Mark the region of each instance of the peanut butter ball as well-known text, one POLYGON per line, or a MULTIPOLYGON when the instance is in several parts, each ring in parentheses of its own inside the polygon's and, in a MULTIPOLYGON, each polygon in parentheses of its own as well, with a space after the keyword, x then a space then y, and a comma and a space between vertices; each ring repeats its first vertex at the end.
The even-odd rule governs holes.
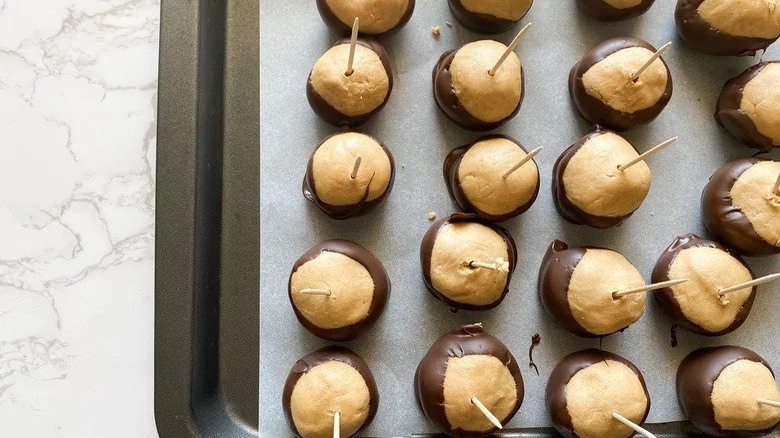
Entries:
POLYGON ((475 32, 490 34, 495 34, 507 31, 520 21, 527 13, 533 4, 533 0, 449 0, 450 9, 453 15, 461 25, 475 32))
POLYGON ((344 240, 329 240, 312 248, 297 260, 290 275, 288 286, 289 298, 299 322, 313 334, 324 339, 335 341, 346 341, 356 338, 377 321, 386 306, 391 286, 383 265, 376 257, 363 247, 353 242, 344 240))
POLYGON ((513 167, 528 155, 524 147, 514 139, 500 134, 481 138, 472 143, 453 150, 447 157, 444 164, 444 176, 451 196, 463 211, 475 214, 481 218, 492 221, 501 221, 513 218, 527 211, 536 199, 539 191, 540 182, 538 167, 533 159, 511 173, 506 175, 513 167))
POLYGON ((633 18, 644 14, 653 4, 655 0, 577 0, 578 7, 587 15, 601 21, 615 21, 633 18))
POLYGON ((434 343, 421 361, 416 371, 414 384, 417 400, 425 416, 443 433, 451 437, 475 438, 486 437, 498 430, 485 416, 472 401, 475 396, 503 425, 511 420, 521 406, 524 396, 524 386, 519 367, 513 355, 502 342, 486 333, 480 323, 461 327, 446 334, 434 343))
POLYGON ((646 299, 645 294, 631 294, 617 298, 613 297, 613 293, 629 289, 645 286, 645 281, 636 268, 618 252, 604 248, 592 247, 570 247, 564 242, 556 240, 550 246, 543 260, 540 270, 538 286, 540 299, 548 314, 566 330, 576 335, 589 338, 605 336, 623 330, 640 319, 644 312, 646 299))
POLYGON ((553 371, 547 383, 546 396, 547 408, 555 428, 563 437, 594 438, 628 438, 634 436, 635 432, 613 417, 614 412, 637 424, 642 424, 647 418, 651 404, 649 394, 643 377, 639 369, 627 359, 605 351, 589 349, 571 354, 563 359, 553 371))
POLYGON ((657 59, 633 81, 632 76, 656 52, 656 48, 642 39, 631 37, 619 37, 606 40, 587 53, 572 69, 569 76, 569 89, 571 97, 582 116, 590 122, 617 131, 625 131, 650 122, 656 118, 668 104, 673 90, 671 73, 663 58, 657 59))
POLYGON ((307 97, 310 105, 316 114, 326 122, 339 127, 353 127, 362 124, 384 107, 391 94, 393 83, 393 77, 387 53, 377 41, 369 38, 358 38, 355 52, 352 73, 347 72, 351 42, 348 38, 339 40, 315 62, 307 81, 307 97))
POLYGON ((365 214, 385 199, 392 189, 395 175, 394 161, 392 155, 385 145, 369 135, 357 132, 341 132, 328 137, 316 149, 309 161, 302 189, 304 197, 318 207, 329 216, 336 219, 347 219, 365 214))
POLYGON ((637 210, 648 195, 652 179, 650 170, 644 160, 621 171, 618 166, 629 162, 639 156, 633 145, 616 133, 598 127, 595 131, 585 136, 564 151, 556 161, 553 171, 553 196, 558 211, 565 220, 574 223, 604 229, 619 225, 637 210))
POLYGON ((316 351, 300 359, 290 371, 283 390, 283 409, 289 425, 294 432, 302 438, 331 438, 333 434, 335 411, 340 413, 340 433, 342 437, 353 437, 372 422, 378 409, 379 397, 375 380, 367 364, 356 354, 349 349, 338 347, 328 347, 316 351))
POLYGON ((514 241, 508 232, 485 221, 472 214, 458 213, 433 224, 424 237, 421 246, 421 262, 424 280, 429 291, 437 298, 454 309, 471 310, 489 310, 499 305, 508 292, 512 274, 515 270, 517 258, 517 249, 514 241))
POLYGON ((741 254, 747 256, 760 256, 780 253, 780 193, 774 192, 774 186, 780 173, 780 162, 753 157, 736 160, 726 164, 714 173, 705 187, 702 197, 702 206, 704 223, 713 236, 741 254))
POLYGON ((763 51, 780 37, 780 10, 774 0, 678 0, 675 13, 677 28, 681 38, 692 48, 705 54, 741 56, 754 56, 758 50, 763 51))
POLYGON ((415 0, 317 0, 316 2, 319 13, 324 22, 335 31, 347 36, 351 31, 354 19, 359 17, 359 33, 365 35, 379 36, 393 33, 405 25, 412 16, 415 5, 415 0))
POLYGON ((499 42, 490 40, 481 40, 469 43, 454 51, 445 52, 434 67, 433 76, 433 87, 436 100, 441 110, 458 125, 466 129, 476 131, 485 131, 499 127, 517 114, 522 103, 524 90, 524 76, 519 57, 514 53, 510 54, 492 76, 490 71, 508 47, 499 42))
POLYGON ((707 336, 719 336, 727 334, 739 328, 747 318, 752 307, 757 287, 749 287, 726 295, 722 297, 718 293, 721 289, 753 280, 755 276, 744 260, 719 243, 701 238, 693 234, 677 237, 656 262, 652 275, 652 283, 664 282, 669 280, 688 279, 685 283, 657 290, 651 296, 661 310, 672 318, 677 325, 696 333, 707 336))
POLYGON ((748 69, 725 84, 718 100, 715 118, 727 131, 746 145, 750 147, 768 151, 775 147, 780 147, 780 80, 780 61, 760 63, 748 69))
POLYGON ((745 348, 733 346, 698 349, 684 359, 677 372, 677 393, 679 402, 684 414, 697 429, 708 436, 715 437, 737 437, 744 438, 770 435, 780 424, 780 408, 764 405, 757 399, 780 400, 780 394, 774 374, 769 364, 756 353, 745 348))

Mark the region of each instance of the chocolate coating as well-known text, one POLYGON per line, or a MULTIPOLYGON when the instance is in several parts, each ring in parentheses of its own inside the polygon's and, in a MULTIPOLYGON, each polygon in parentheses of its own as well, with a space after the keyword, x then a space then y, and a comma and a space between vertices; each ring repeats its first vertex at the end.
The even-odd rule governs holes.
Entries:
POLYGON ((625 113, 612 108, 602 101, 588 94, 583 84, 582 77, 590 68, 610 55, 623 49, 634 47, 643 47, 655 53, 657 49, 642 39, 631 37, 618 37, 605 40, 590 51, 577 63, 573 66, 569 76, 569 91, 573 101, 583 117, 591 123, 609 128, 619 132, 631 129, 650 122, 656 118, 666 106, 671 98, 673 90, 672 76, 667 64, 663 59, 659 58, 665 65, 668 78, 666 88, 660 99, 651 107, 631 113, 625 113))
POLYGON ((695 50, 706 54, 728 56, 754 56, 758 50, 764 50, 776 40, 752 37, 746 37, 731 35, 713 27, 698 14, 698 8, 705 0, 678 0, 675 12, 675 18, 678 32, 682 40, 695 50))
POLYGON ((595 19, 602 21, 616 21, 630 19, 644 14, 653 4, 655 0, 642 0, 637 6, 622 9, 614 7, 603 0, 577 0, 577 5, 582 12, 595 19))
MULTIPOLYGON (((672 288, 656 289, 651 295, 653 300, 661 310, 673 319, 674 323, 695 333, 707 336, 719 336, 727 334, 739 328, 747 318, 752 307, 757 287, 753 287, 750 296, 738 312, 733 323, 727 328, 718 332, 711 332, 690 321, 683 313, 674 295, 672 288)), ((652 283, 664 282, 669 280, 669 270, 678 253, 685 249, 695 247, 709 247, 718 249, 731 255, 744 265, 753 277, 756 277, 752 270, 743 259, 726 247, 714 241, 703 239, 694 234, 689 234, 675 238, 674 242, 665 250, 656 263, 652 273, 652 283)))
MULTIPOLYGON (((391 167, 391 172, 389 181, 384 193, 376 199, 369 201, 367 199, 369 195, 369 186, 366 187, 366 191, 362 199, 357 204, 351 205, 336 206, 326 203, 318 197, 313 176, 313 161, 314 151, 308 163, 307 169, 302 186, 302 191, 303 195, 306 199, 314 204, 322 211, 333 219, 345 219, 357 217, 367 214, 372 209, 386 198, 392 190, 394 184, 395 174, 395 162, 392 154, 384 143, 372 137, 383 149, 389 159, 391 167)), ((344 133, 344 132, 329 135, 319 144, 321 145, 332 137, 344 133)))
MULTIPOLYGON (((452 13, 458 22, 466 28, 477 33, 492 34, 497 34, 507 31, 517 24, 527 13, 515 21, 501 18, 488 14, 478 13, 470 11, 465 8, 460 0, 448 0, 449 6, 452 13)), ((533 1, 529 9, 533 6, 533 1)))
POLYGON ((496 222, 503 221, 516 217, 527 211, 535 201, 538 195, 540 183, 538 180, 533 196, 525 204, 521 205, 511 212, 501 215, 493 215, 479 209, 474 205, 470 201, 463 191, 459 176, 459 170, 461 161, 464 154, 473 146, 479 142, 495 138, 504 138, 518 145, 524 152, 528 152, 521 143, 511 137, 504 135, 490 135, 478 139, 469 144, 457 148, 450 152, 445 160, 443 168, 444 178, 451 197, 458 206, 464 211, 468 213, 472 213, 483 219, 496 222))
POLYGON ((447 51, 440 57, 433 70, 433 90, 435 99, 440 109, 455 123, 465 129, 475 131, 485 131, 494 129, 502 125, 514 117, 518 112, 523 102, 525 91, 525 74, 521 65, 521 94, 517 106, 512 113, 503 119, 496 122, 488 122, 480 120, 471 114, 463 107, 455 93, 450 67, 457 51, 447 51))
POLYGON ((517 248, 514 240, 508 231, 482 219, 473 214, 463 213, 455 213, 449 217, 440 220, 434 223, 425 235, 421 243, 420 256, 424 280, 428 291, 436 298, 454 309, 480 311, 489 310, 496 307, 501 303, 508 293, 512 275, 516 267, 517 259, 517 248), (509 257, 509 271, 506 284, 500 299, 488 305, 474 305, 457 302, 450 299, 445 295, 434 288, 431 278, 431 262, 433 247, 439 231, 446 224, 455 222, 475 222, 480 223, 490 228, 501 236, 506 244, 509 257))
POLYGON ((334 341, 348 341, 357 337, 378 320, 386 305, 391 288, 391 284, 383 265, 375 256, 362 246, 348 240, 333 239, 324 242, 310 249, 297 260, 292 269, 288 283, 288 296, 296 316, 303 327, 313 334, 324 339, 334 341), (292 275, 304 264, 314 259, 325 251, 342 254, 354 260, 363 266, 368 272, 374 282, 374 289, 368 313, 365 318, 354 324, 340 328, 328 329, 317 326, 305 318, 299 311, 292 300, 292 291, 291 287, 292 275))
MULTIPOLYGON (((383 46, 375 40, 370 38, 362 37, 357 39, 357 43, 372 50, 378 55, 388 77, 389 82, 388 91, 382 104, 372 111, 368 113, 355 116, 349 116, 340 112, 324 99, 314 88, 311 82, 311 72, 307 80, 306 93, 309 104, 316 114, 324 121, 338 127, 355 127, 364 123, 385 106, 392 92, 393 86, 393 75, 388 55, 383 46)), ((340 39, 335 42, 332 47, 344 44, 351 44, 350 39, 340 39)))
POLYGON ((599 136, 611 132, 597 125, 595 130, 580 139, 560 154, 553 167, 552 190, 553 197, 557 211, 567 221, 575 224, 586 225, 600 229, 605 229, 617 226, 634 214, 632 212, 626 215, 614 217, 600 216, 593 215, 584 211, 575 205, 568 199, 563 181, 564 172, 569 162, 579 150, 584 145, 592 139, 599 136))
POLYGON ((629 368, 638 376, 647 398, 647 407, 640 424, 646 421, 650 408, 651 400, 643 377, 640 371, 633 363, 622 357, 609 352, 593 349, 588 349, 568 355, 558 364, 549 377, 546 389, 546 405, 554 426, 561 435, 568 438, 576 438, 577 436, 574 432, 573 422, 567 407, 567 385, 578 372, 590 366, 603 361, 611 360, 625 364, 629 368))
POLYGON ((733 346, 721 346, 701 349, 694 351, 683 360, 677 372, 676 386, 679 403, 685 415, 697 429, 709 436, 718 437, 739 437, 743 438, 764 436, 771 433, 779 424, 765 430, 743 431, 723 430, 716 420, 711 397, 714 383, 726 367, 740 360, 747 360, 760 363, 772 371, 771 367, 757 354, 745 348, 733 346))
POLYGON ((480 324, 462 326, 445 334, 434 343, 422 359, 416 370, 414 382, 414 388, 417 401, 426 417, 440 430, 451 437, 466 438, 478 438, 488 436, 498 430, 494 429, 484 432, 471 432, 452 428, 446 416, 444 405, 444 381, 449 358, 473 355, 489 355, 497 358, 505 364, 517 385, 517 401, 515 406, 504 422, 508 422, 516 413, 522 404, 524 396, 524 385, 519 366, 513 355, 503 343, 485 332, 480 324))
POLYGON ((346 348, 340 347, 327 347, 318 350, 298 360, 292 368, 288 376, 283 389, 283 410, 288 423, 292 430, 298 433, 294 423, 291 411, 291 401, 292 393, 299 379, 311 369, 324 363, 335 361, 344 363, 355 369, 363 378, 369 390, 369 399, 368 414, 361 430, 372 422, 378 409, 379 397, 377 386, 374 378, 366 362, 354 352, 346 348))
MULTIPOLYGON (((328 27, 337 33, 343 36, 347 36, 351 33, 353 22, 346 23, 340 20, 333 12, 325 0, 316 0, 317 9, 322 19, 328 27)), ((369 34, 359 29, 359 34, 365 34, 377 37, 390 35, 395 33, 401 28, 407 24, 413 14, 415 6, 415 0, 409 0, 406 11, 401 19, 393 28, 381 33, 369 34)))
POLYGON ((761 134, 753 121, 741 108, 742 99, 745 86, 768 65, 779 61, 763 62, 749 68, 737 76, 726 82, 718 99, 715 117, 719 124, 725 128, 729 133, 749 147, 758 149, 767 152, 776 147, 780 147, 775 141, 761 134))
POLYGON ((726 164, 717 170, 711 177, 702 194, 702 208, 704 224, 713 236, 741 254, 747 256, 760 256, 780 253, 780 246, 774 246, 758 235, 751 222, 742 211, 733 205, 731 191, 738 178, 746 171, 756 163, 767 160, 760 158, 755 157, 735 160, 726 164))

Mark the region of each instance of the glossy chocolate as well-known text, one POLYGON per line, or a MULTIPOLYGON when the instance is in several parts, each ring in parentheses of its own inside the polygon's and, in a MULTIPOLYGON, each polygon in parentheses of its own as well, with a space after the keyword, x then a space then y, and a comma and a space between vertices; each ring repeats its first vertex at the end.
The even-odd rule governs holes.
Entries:
POLYGON ((460 164, 463 156, 469 149, 477 143, 487 140, 497 138, 504 138, 514 143, 525 152, 529 152, 519 142, 511 137, 504 135, 491 135, 480 138, 469 144, 456 148, 446 157, 443 168, 444 178, 449 192, 452 199, 463 211, 474 214, 483 219, 491 221, 504 221, 518 216, 528 210, 535 201, 538 195, 540 183, 540 177, 538 180, 533 195, 526 203, 521 205, 512 211, 501 215, 493 215, 477 208, 468 198, 463 191, 459 175, 460 164))
POLYGON ((760 133, 754 122, 741 108, 743 93, 745 86, 768 65, 774 63, 780 63, 780 60, 770 62, 763 62, 749 68, 737 76, 727 81, 722 90, 718 100, 715 115, 716 120, 733 136, 749 147, 758 149, 767 152, 776 147, 780 147, 776 142, 760 133))
MULTIPOLYGON (((380 43, 373 39, 361 37, 357 39, 357 43, 374 51, 378 55, 388 77, 389 82, 388 91, 383 102, 375 109, 368 113, 355 116, 349 116, 342 113, 332 106, 320 95, 314 89, 311 82, 311 72, 307 80, 306 93, 308 101, 311 107, 318 116, 326 122, 338 127, 355 127, 364 123, 385 106, 392 92, 393 86, 393 75, 389 60, 388 54, 380 43)), ((350 39, 340 39, 333 44, 333 47, 344 44, 351 44, 350 39)))
POLYGON ((386 305, 391 288, 391 283, 381 262, 365 248, 351 241, 335 239, 326 241, 310 249, 297 260, 292 269, 288 283, 288 296, 296 316, 301 324, 313 334, 321 338, 333 341, 346 341, 354 339, 360 335, 380 317, 386 305), (317 326, 305 318, 299 311, 292 300, 292 291, 291 286, 292 276, 301 266, 317 257, 322 253, 327 251, 342 254, 354 260, 363 266, 367 270, 373 281, 374 287, 372 298, 368 313, 364 319, 354 324, 340 328, 328 329, 317 326))
MULTIPOLYGON (((369 390, 369 398, 368 415, 360 430, 368 426, 374 418, 378 409, 379 397, 377 386, 374 378, 366 362, 351 350, 341 347, 327 347, 318 350, 298 360, 292 368, 288 376, 283 389, 283 410, 288 423, 292 430, 298 433, 294 423, 291 411, 291 397, 298 380, 311 369, 322 364, 333 361, 345 363, 355 369, 363 378, 369 390)), ((341 394, 333 394, 338 397, 341 394)))
MULTIPOLYGON (((653 300, 663 312, 670 316, 677 325, 693 332, 706 336, 719 336, 727 334, 739 328, 747 318, 752 307, 757 287, 753 287, 750 296, 738 312, 733 323, 727 328, 718 332, 708 331, 689 320, 683 313, 671 288, 656 289, 651 295, 653 300)), ((657 261, 652 273, 652 283, 664 282, 670 280, 668 273, 670 268, 678 253, 685 249, 695 247, 709 247, 718 249, 727 253, 735 258, 747 268, 752 277, 756 277, 752 270, 741 257, 724 246, 714 241, 706 240, 694 234, 689 234, 675 238, 674 242, 667 248, 657 261)))
POLYGON ((498 358, 508 369, 516 384, 517 392, 517 400, 516 405, 504 422, 511 420, 522 404, 524 396, 524 385, 519 366, 515 358, 503 343, 485 332, 480 324, 464 326, 449 332, 437 340, 422 359, 416 370, 414 382, 414 388, 417 400, 424 414, 442 432, 452 437, 465 438, 478 438, 488 436, 498 430, 492 429, 485 432, 471 432, 460 429, 453 429, 446 416, 444 405, 444 395, 443 388, 449 358, 473 355, 488 355, 498 358))
POLYGON ((745 348, 733 346, 722 346, 696 350, 685 358, 678 369, 676 383, 678 400, 684 414, 696 428, 709 436, 718 437, 738 437, 743 438, 764 436, 771 433, 780 423, 764 430, 746 431, 723 430, 716 420, 711 397, 714 383, 726 367, 740 360, 747 360, 760 363, 772 371, 770 366, 757 354, 745 348))
MULTIPOLYGON (((340 35, 347 36, 351 34, 353 22, 345 23, 338 18, 333 12, 326 0, 316 0, 317 9, 322 19, 328 27, 340 35)), ((378 37, 390 35, 395 33, 401 28, 408 23, 414 11, 415 5, 415 0, 408 0, 407 8, 404 14, 397 24, 390 29, 381 33, 369 34, 361 30, 359 31, 361 35, 370 35, 374 37, 378 37)))
POLYGON ((666 68, 668 78, 665 91, 659 100, 651 107, 631 113, 625 113, 612 108, 602 101, 588 94, 583 84, 582 77, 590 68, 610 55, 624 49, 635 47, 642 47, 654 52, 658 49, 641 39, 632 37, 619 37, 605 40, 590 51, 571 69, 569 77, 569 87, 570 95, 582 116, 591 123, 603 126, 619 132, 631 129, 650 122, 656 118, 666 106, 671 98, 673 90, 672 75, 665 61, 660 58, 666 68))
POLYGON ((563 179, 564 172, 569 162, 581 148, 586 143, 596 137, 611 132, 597 125, 595 130, 580 139, 562 153, 556 161, 553 168, 552 189, 553 198, 555 202, 556 209, 563 218, 569 222, 576 224, 585 225, 600 229, 605 229, 617 226, 630 217, 634 212, 621 216, 614 217, 600 216, 593 215, 584 211, 572 203, 567 196, 563 179))
POLYGON ((678 0, 675 12, 675 18, 679 35, 690 47, 702 53, 714 55, 753 56, 760 50, 764 50, 777 39, 734 36, 714 28, 698 14, 698 8, 705 0, 678 0))
POLYGON ((454 309, 480 311, 489 310, 498 306, 506 296, 509 291, 512 275, 516 267, 517 259, 517 248, 514 240, 508 231, 482 219, 473 214, 463 213, 455 213, 449 217, 439 220, 432 225, 422 240, 420 252, 421 265, 426 286, 429 292, 436 298, 454 309), (500 298, 496 301, 487 305, 476 305, 466 304, 451 300, 445 295, 434 288, 431 278, 431 260, 433 247, 439 231, 445 224, 458 222, 475 222, 487 226, 500 235, 503 239, 507 247, 509 270, 506 285, 500 298))
MULTIPOLYGON (((466 9, 460 0, 448 0, 450 9, 453 15, 460 24, 466 28, 477 33, 490 34, 498 34, 509 30, 514 26, 526 15, 528 11, 516 21, 504 19, 493 15, 473 12, 466 9)), ((533 1, 528 9, 529 10, 533 5, 533 1)))
MULTIPOLYGON (((362 216, 366 214, 387 197, 393 188, 395 175, 395 164, 393 156, 385 144, 371 136, 381 146, 389 159, 391 167, 390 179, 384 193, 380 196, 373 200, 369 201, 367 199, 369 195, 369 186, 366 187, 366 191, 363 197, 357 204, 351 205, 335 206, 322 201, 317 194, 315 182, 313 176, 313 160, 314 152, 308 162, 307 169, 302 186, 302 192, 304 197, 309 201, 316 205, 319 209, 332 218, 337 219, 345 219, 362 216)), ((331 137, 345 133, 340 131, 325 138, 320 144, 320 146, 331 137)))
POLYGON ((602 21, 616 21, 634 18, 643 14, 652 6, 655 0, 643 0, 636 6, 625 8, 617 8, 602 0, 577 0, 577 5, 582 12, 595 19, 602 21))
POLYGON ((520 99, 517 106, 512 113, 503 119, 496 122, 488 122, 480 120, 468 112, 461 104, 455 92, 450 71, 450 67, 457 51, 448 51, 442 55, 433 70, 433 88, 434 96, 439 107, 453 122, 465 129, 476 131, 485 131, 494 129, 502 125, 514 117, 518 112, 522 104, 525 92, 525 74, 521 65, 521 92, 520 99))
POLYGON ((639 369, 632 363, 623 357, 605 351, 593 349, 588 349, 567 355, 553 371, 548 380, 546 391, 546 400, 547 408, 554 426, 561 435, 568 438, 576 438, 577 436, 574 432, 573 422, 567 407, 567 385, 578 372, 602 361, 611 360, 625 364, 637 375, 642 385, 647 401, 647 407, 640 424, 645 422, 649 413, 651 401, 644 379, 639 369))
POLYGON ((710 233, 717 239, 741 254, 747 256, 760 256, 780 253, 780 246, 774 246, 758 235, 751 222, 742 211, 733 205, 731 191, 738 178, 746 171, 756 163, 769 160, 754 157, 735 160, 718 169, 711 177, 702 194, 702 211, 704 223, 710 233))

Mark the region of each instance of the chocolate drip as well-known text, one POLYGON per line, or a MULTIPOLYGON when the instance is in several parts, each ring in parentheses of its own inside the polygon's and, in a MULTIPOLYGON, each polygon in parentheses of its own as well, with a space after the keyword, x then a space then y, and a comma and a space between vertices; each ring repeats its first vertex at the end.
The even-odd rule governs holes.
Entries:
POLYGON ((541 338, 540 334, 537 333, 532 336, 531 343, 529 350, 529 367, 533 368, 538 376, 540 374, 538 367, 535 363, 533 359, 533 352, 534 348, 540 344, 541 338))
POLYGON ((597 20, 610 22, 613 21, 625 20, 637 17, 645 13, 653 4, 655 0, 642 0, 638 5, 626 8, 617 8, 602 0, 578 0, 577 5, 582 12, 591 17, 597 20))

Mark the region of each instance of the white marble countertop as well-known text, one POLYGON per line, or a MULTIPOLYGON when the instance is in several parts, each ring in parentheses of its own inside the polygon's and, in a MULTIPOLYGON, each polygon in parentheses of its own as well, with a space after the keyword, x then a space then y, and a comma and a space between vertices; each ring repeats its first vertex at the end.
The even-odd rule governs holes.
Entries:
POLYGON ((0 436, 5 438, 28 437, 130 437, 135 438, 156 437, 153 416, 153 300, 154 184, 159 16, 159 0, 0 0, 0 436))

